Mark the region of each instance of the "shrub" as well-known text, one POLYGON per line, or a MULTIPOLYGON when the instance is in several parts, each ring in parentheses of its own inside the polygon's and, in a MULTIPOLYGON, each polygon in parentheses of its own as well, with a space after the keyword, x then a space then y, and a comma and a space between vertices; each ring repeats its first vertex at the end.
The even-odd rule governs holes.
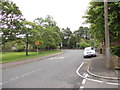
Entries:
POLYGON ((80 42, 80 46, 79 44, 80 48, 82 48, 89 47, 90 45, 88 43, 84 42, 80 42))
POLYGON ((111 49, 111 53, 118 56, 119 58, 120 56, 120 45, 116 45, 118 46, 112 46, 111 49))

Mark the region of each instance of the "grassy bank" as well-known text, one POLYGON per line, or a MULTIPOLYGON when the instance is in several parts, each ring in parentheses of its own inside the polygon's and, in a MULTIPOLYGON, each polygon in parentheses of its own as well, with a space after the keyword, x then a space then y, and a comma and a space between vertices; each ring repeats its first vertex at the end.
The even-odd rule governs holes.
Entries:
POLYGON ((16 61, 22 60, 26 59, 39 57, 48 55, 61 52, 60 50, 52 50, 50 51, 42 51, 37 54, 37 52, 29 52, 29 55, 27 56, 26 57, 25 52, 5 52, 1 54, 0 53, 0 57, 2 57, 2 60, 1 58, 0 63, 4 63, 16 61))

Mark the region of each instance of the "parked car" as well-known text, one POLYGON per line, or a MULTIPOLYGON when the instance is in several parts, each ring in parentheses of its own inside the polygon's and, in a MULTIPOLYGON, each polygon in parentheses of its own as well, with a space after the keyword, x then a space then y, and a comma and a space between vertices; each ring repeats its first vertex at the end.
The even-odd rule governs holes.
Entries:
POLYGON ((87 47, 85 48, 83 54, 84 52, 84 58, 89 57, 96 57, 96 53, 95 48, 91 47, 87 47))

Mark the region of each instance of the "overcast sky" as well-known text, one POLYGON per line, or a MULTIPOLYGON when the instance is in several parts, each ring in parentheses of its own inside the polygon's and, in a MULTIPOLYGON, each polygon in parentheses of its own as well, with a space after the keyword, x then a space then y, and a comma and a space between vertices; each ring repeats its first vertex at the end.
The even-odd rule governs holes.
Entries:
POLYGON ((34 19, 38 17, 43 17, 44 19, 47 15, 51 15, 53 18, 57 23, 57 24, 60 28, 64 28, 69 27, 72 31, 76 30, 81 26, 88 26, 90 25, 85 25, 81 24, 85 21, 81 17, 85 15, 85 12, 89 5, 89 2, 92 0, 11 0, 15 3, 16 3, 19 8, 22 12, 23 16, 29 21, 33 21, 34 19))

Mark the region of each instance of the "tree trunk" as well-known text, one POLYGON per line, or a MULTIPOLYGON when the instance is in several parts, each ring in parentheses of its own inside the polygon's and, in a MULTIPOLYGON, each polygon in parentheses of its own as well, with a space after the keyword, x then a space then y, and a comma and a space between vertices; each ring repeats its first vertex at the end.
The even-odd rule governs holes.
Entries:
POLYGON ((26 34, 26 56, 28 56, 28 34, 26 34))

